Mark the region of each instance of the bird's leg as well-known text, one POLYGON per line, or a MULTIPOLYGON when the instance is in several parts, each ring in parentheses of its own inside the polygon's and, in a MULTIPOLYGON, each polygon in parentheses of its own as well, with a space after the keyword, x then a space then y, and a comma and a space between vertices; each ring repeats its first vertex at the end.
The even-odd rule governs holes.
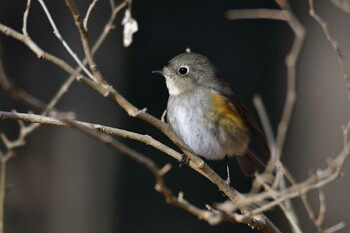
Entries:
POLYGON ((179 167, 181 168, 185 166, 186 165, 188 165, 189 161, 189 159, 187 155, 183 154, 183 156, 180 162, 179 163, 179 167))
POLYGON ((228 157, 228 156, 227 154, 225 158, 226 162, 227 177, 225 181, 228 186, 231 186, 230 170, 229 168, 228 157))
MULTIPOLYGON (((226 184, 231 187, 231 183, 230 172, 228 161, 228 157, 226 154, 225 158, 226 164, 227 177, 225 181, 226 184)), ((220 189, 219 188, 220 193, 225 197, 226 197, 226 194, 220 189)))
POLYGON ((167 114, 167 110, 166 108, 162 114, 161 119, 162 122, 167 123, 167 118, 166 120, 167 114))

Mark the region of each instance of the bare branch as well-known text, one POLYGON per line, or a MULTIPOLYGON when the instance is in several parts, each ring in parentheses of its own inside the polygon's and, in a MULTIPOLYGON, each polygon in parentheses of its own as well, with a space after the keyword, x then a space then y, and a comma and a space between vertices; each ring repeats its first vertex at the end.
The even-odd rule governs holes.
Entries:
MULTIPOLYGON (((107 37, 110 31, 111 30, 106 30, 106 28, 111 28, 114 21, 117 15, 126 5, 126 1, 120 3, 117 7, 113 8, 113 11, 108 21, 105 26, 105 30, 103 30, 99 37, 92 48, 91 52, 93 56, 101 46, 107 37)), ((74 81, 75 80, 75 76, 71 75, 65 82, 50 102, 47 107, 46 112, 48 112, 56 105, 59 100, 68 90, 74 81)), ((80 72, 82 68, 78 66, 76 69, 76 72, 80 72)), ((83 61, 84 66, 87 62, 86 58, 83 61)))
POLYGON ((22 31, 23 35, 28 36, 27 25, 27 21, 29 13, 29 12, 31 5, 31 0, 27 0, 26 10, 25 11, 23 17, 23 24, 22 31))
POLYGON ((345 223, 343 222, 341 222, 325 230, 325 233, 331 233, 336 232, 344 228, 345 227, 345 223))
MULTIPOLYGON (((19 135, 17 139, 13 141, 11 141, 7 138, 5 134, 1 134, 0 137, 2 140, 8 151, 11 151, 19 147, 21 147, 26 144, 25 139, 33 130, 35 130, 38 126, 37 124, 33 124, 26 126, 21 119, 16 119, 18 123, 20 128, 19 135)), ((12 112, 13 114, 17 114, 17 112, 12 112)))
POLYGON ((75 23, 79 31, 85 55, 87 59, 89 65, 94 75, 94 76, 91 78, 97 82, 102 83, 103 79, 101 74, 93 58, 89 42, 88 34, 85 28, 81 19, 80 14, 75 4, 74 0, 66 0, 66 3, 72 14, 74 18, 75 23))
POLYGON ((319 188, 320 210, 319 216, 320 217, 316 218, 316 215, 307 197, 307 194, 305 193, 301 195, 301 198, 303 202, 304 207, 305 207, 310 219, 312 220, 318 231, 318 232, 323 233, 324 233, 324 231, 322 227, 323 218, 325 213, 325 205, 324 198, 321 203, 321 192, 319 188))
POLYGON ((340 66, 342 72, 342 76, 347 88, 348 92, 348 97, 350 101, 350 83, 346 69, 344 59, 342 53, 340 49, 337 41, 332 37, 327 24, 315 11, 314 5, 314 1, 313 0, 309 0, 309 4, 310 8, 309 12, 311 17, 313 17, 321 27, 324 33, 327 40, 335 52, 337 57, 338 62, 340 66))
MULTIPOLYGON (((115 7, 112 8, 112 13, 110 17, 103 30, 103 32, 97 40, 95 44, 92 49, 92 53, 94 54, 104 41, 111 30, 114 29, 114 24, 113 24, 115 19, 118 14, 123 8, 127 6, 127 4, 128 0, 125 0, 115 7)), ((112 3, 113 0, 111 0, 112 3)), ((113 5, 114 7, 114 4, 113 5)))
MULTIPOLYGON (((272 189, 278 189, 283 190, 287 188, 286 181, 284 175, 288 177, 291 175, 285 173, 285 169, 282 169, 282 166, 278 166, 278 164, 281 164, 279 159, 277 158, 275 140, 270 122, 265 108, 262 100, 260 96, 256 95, 253 99, 254 104, 259 114, 264 130, 266 136, 269 144, 272 151, 270 160, 274 161, 275 167, 269 166, 264 173, 264 174, 257 176, 253 183, 251 192, 257 192, 260 188, 263 183, 269 180, 265 177, 273 177, 273 170, 268 170, 276 168, 275 182, 272 186, 272 189), (263 177, 260 182, 257 178, 263 177)), ((299 225, 297 216, 293 206, 291 200, 286 200, 284 203, 279 205, 282 210, 292 226, 295 232, 301 232, 299 225)))
POLYGON ((85 16, 83 20, 83 23, 85 31, 88 31, 88 26, 87 26, 89 18, 90 15, 98 0, 93 0, 89 6, 89 7, 85 16))
POLYGON ((350 121, 349 119, 346 125, 342 125, 343 137, 343 145, 345 148, 349 140, 348 135, 349 137, 350 125, 350 121))
POLYGON ((6 193, 7 175, 7 164, 4 160, 4 157, 1 157, 0 164, 0 204, 0 233, 4 233, 4 213, 5 201, 6 193))
MULTIPOLYGON (((290 199, 288 199, 283 203, 279 203, 278 205, 283 212, 290 224, 292 228, 293 232, 298 233, 302 233, 302 232, 299 225, 298 219, 296 215, 290 199)), ((283 174, 280 169, 279 171, 278 169, 277 173, 275 181, 276 181, 274 185, 273 184, 271 188, 265 181, 265 179, 258 175, 256 176, 255 180, 260 180, 260 182, 263 186, 265 190, 266 194, 267 192, 271 198, 276 199, 278 196, 278 190, 277 192, 280 183, 283 178, 284 180, 283 174)), ((287 187, 282 187, 284 188, 280 190, 285 190, 286 188, 287 187)), ((262 206, 267 205, 266 203, 262 206)))
MULTIPOLYGON (((285 102, 281 120, 278 127, 276 139, 276 156, 278 159, 281 155, 284 145, 288 129, 294 108, 295 103, 296 99, 296 65, 301 51, 305 36, 305 29, 300 23, 291 10, 287 1, 283 0, 276 0, 276 3, 278 3, 282 9, 288 12, 286 21, 295 33, 295 37, 290 53, 286 56, 287 76, 287 94, 285 102)), ((274 166, 272 161, 271 166, 274 166)))
MULTIPOLYGON (((281 120, 279 124, 275 143, 274 144, 272 130, 263 111, 258 112, 263 118, 263 123, 272 151, 272 155, 265 171, 265 176, 270 177, 275 169, 275 167, 281 156, 290 122, 294 108, 296 97, 296 65, 303 43, 305 35, 305 30, 298 20, 295 16, 286 0, 276 0, 276 2, 281 8, 281 10, 266 9, 238 10, 230 11, 225 15, 230 19, 271 19, 284 21, 288 23, 295 35, 295 39, 290 52, 286 57, 287 75, 287 95, 283 111, 281 120)), ((289 204, 290 210, 286 215, 294 229, 294 232, 301 232, 297 224, 297 219, 290 202, 289 204)), ((261 111, 263 105, 259 99, 255 99, 256 103, 261 111)), ((266 192, 267 195, 271 195, 271 192, 266 192)), ((259 190, 256 186, 254 190, 259 190)), ((286 207, 281 206, 282 210, 286 207)))
POLYGON ((155 190, 162 194, 167 203, 184 210, 196 216, 200 219, 207 221, 209 224, 214 225, 225 222, 242 223, 252 226, 265 233, 276 232, 281 232, 277 229, 271 229, 266 225, 250 216, 246 215, 241 215, 233 213, 227 213, 214 210, 211 208, 208 210, 202 210, 185 200, 182 193, 178 197, 174 197, 170 189, 167 188, 164 181, 164 176, 170 169, 170 165, 168 164, 161 169, 158 168, 152 160, 140 153, 117 141, 110 136, 94 130, 84 125, 68 120, 62 120, 65 124, 78 130, 108 145, 116 151, 129 157, 150 171, 155 176, 156 180, 155 190))
MULTIPOLYGON (((76 122, 72 122, 77 126, 85 127, 87 129, 94 129, 119 136, 136 140, 143 142, 148 145, 150 145, 174 157, 179 161, 182 159, 182 155, 174 151, 163 144, 146 135, 142 135, 123 130, 117 129, 112 128, 100 125, 96 125, 88 123, 75 121, 76 122)), ((58 120, 54 118, 31 114, 0 112, 0 120, 9 119, 18 119, 30 122, 41 123, 66 126, 63 121, 58 120)), ((257 212, 251 217, 254 219, 254 223, 253 227, 257 228, 266 229, 266 232, 280 232, 262 213, 257 212)), ((203 163, 203 167, 199 167, 191 160, 189 166, 210 180, 214 177, 218 181, 211 181, 214 183, 218 183, 222 181, 227 187, 227 184, 207 165, 203 163)), ((232 197, 230 198, 235 198, 233 202, 238 202, 245 198, 239 193, 235 190, 232 189, 228 190, 224 190, 232 197)), ((243 206, 243 205, 239 207, 243 213, 249 211, 253 211, 254 206, 243 206)))
MULTIPOLYGON (((335 159, 329 161, 328 167, 324 169, 319 169, 318 172, 314 174, 304 181, 290 187, 277 193, 274 200, 264 205, 258 209, 253 211, 264 211, 269 209, 288 199, 298 197, 302 194, 306 193, 312 190, 318 189, 324 186, 339 177, 342 169, 346 160, 349 156, 350 141, 348 142, 341 152, 337 155, 335 159)), ((256 194, 246 198, 240 202, 240 204, 259 203, 267 198, 271 197, 270 193, 264 192, 262 193, 256 194)))
MULTIPOLYGON (((14 100, 22 102, 39 111, 44 111, 43 114, 45 115, 51 111, 57 103, 62 96, 67 92, 70 86, 74 81, 76 77, 75 75, 70 76, 66 81, 61 87, 57 93, 53 98, 48 105, 47 105, 19 88, 10 80, 8 79, 3 67, 2 62, 0 65, 0 82, 3 87, 5 91, 9 92, 9 93, 14 100)), ((112 28, 113 22, 118 14, 122 8, 126 6, 126 0, 114 8, 112 13, 105 27, 92 49, 92 54, 94 54, 102 44, 106 38, 110 31, 105 28, 112 28)), ((28 34, 25 34, 27 26, 27 19, 30 7, 30 1, 28 1, 26 10, 23 17, 23 28, 24 38, 28 38, 30 41, 28 34)), ((81 72, 81 67, 76 68, 76 73, 81 72)), ((83 64, 86 64, 86 58, 83 62, 83 64)), ((38 51, 37 55, 40 56, 40 51, 38 51)))
POLYGON ((0 32, 4 33, 4 34, 13 38, 21 42, 31 49, 38 57, 48 61, 56 65, 68 73, 74 75, 76 79, 78 79, 82 78, 82 75, 77 72, 69 65, 64 61, 63 60, 48 53, 42 50, 35 42, 30 39, 30 37, 24 36, 25 35, 19 33, 13 29, 1 23, 0 24, 0 32))
POLYGON ((73 51, 63 38, 60 33, 44 1, 42 0, 38 0, 44 11, 54 31, 53 32, 56 37, 60 40, 64 47, 72 57, 82 69, 88 77, 92 79, 94 78, 90 71, 83 65, 81 61, 78 57, 73 51))
MULTIPOLYGON (((281 120, 279 124, 276 140, 276 158, 279 158, 284 145, 285 140, 290 121, 294 108, 296 97, 295 82, 296 84, 296 65, 303 43, 305 36, 305 30, 293 13, 286 0, 276 0, 276 2, 281 8, 281 10, 267 9, 239 10, 232 10, 227 12, 226 16, 230 19, 234 20, 241 19, 270 19, 279 20, 287 22, 292 29, 296 36, 292 47, 290 52, 286 57, 286 63, 288 71, 288 75, 287 77, 288 81, 287 86, 287 95, 281 120)), ((267 167, 274 166, 275 161, 271 161, 267 167)))
POLYGON ((115 7, 115 3, 114 0, 109 0, 110 5, 112 10, 113 11, 115 7))
POLYGON ((275 20, 279 20, 286 21, 287 19, 287 14, 288 12, 283 10, 267 9, 242 9, 238 10, 231 10, 227 11, 225 15, 227 19, 231 20, 252 19, 260 19, 275 20))
MULTIPOLYGON (((80 121, 74 121, 75 125, 80 125, 87 128, 91 130, 95 130, 120 137, 126 138, 144 143, 144 144, 149 145, 163 152, 177 160, 181 161, 183 155, 179 153, 158 141, 148 135, 143 135, 125 130, 110 127, 98 124, 94 124, 80 121)), ((5 119, 18 120, 40 124, 46 124, 50 125, 63 126, 67 127, 68 126, 65 122, 61 120, 56 118, 33 114, 29 114, 13 112, 6 112, 0 111, 0 120, 7 120, 5 119)), ((203 173, 190 161, 189 166, 193 169, 205 176, 207 176, 203 173)))
MULTIPOLYGON (((275 139, 270 121, 265 107, 262 99, 260 95, 257 95, 253 96, 253 102, 256 109, 258 113, 268 142, 270 150, 274 150, 275 146, 275 139)), ((276 158, 270 158, 275 161, 278 159, 276 158)), ((275 156, 275 155, 274 151, 271 155, 271 156, 275 156)))
POLYGON ((350 2, 345 0, 330 0, 330 2, 331 2, 339 9, 345 13, 349 15, 350 15, 350 2))
POLYGON ((321 227, 323 224, 325 216, 326 211, 326 207, 325 196, 323 191, 321 187, 319 190, 319 204, 320 202, 319 213, 318 218, 316 220, 316 225, 321 227))

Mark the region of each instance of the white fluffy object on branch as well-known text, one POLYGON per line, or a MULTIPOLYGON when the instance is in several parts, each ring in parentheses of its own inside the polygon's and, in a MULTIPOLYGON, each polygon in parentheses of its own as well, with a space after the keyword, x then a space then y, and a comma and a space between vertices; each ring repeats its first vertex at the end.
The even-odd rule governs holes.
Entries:
POLYGON ((125 12, 125 13, 124 17, 122 21, 122 25, 124 26, 123 35, 123 43, 124 47, 129 47, 133 40, 133 34, 138 31, 138 25, 136 20, 131 16, 131 12, 128 8, 125 12))

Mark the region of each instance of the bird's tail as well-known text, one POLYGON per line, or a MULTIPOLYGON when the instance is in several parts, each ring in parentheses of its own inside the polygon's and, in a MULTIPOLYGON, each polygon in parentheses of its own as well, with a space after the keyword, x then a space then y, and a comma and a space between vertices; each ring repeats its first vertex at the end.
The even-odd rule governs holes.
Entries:
POLYGON ((257 172, 259 173, 264 171, 265 167, 264 163, 258 159, 256 155, 249 149, 248 149, 245 155, 241 156, 236 156, 238 163, 241 169, 245 176, 251 177, 254 176, 255 172, 257 172))

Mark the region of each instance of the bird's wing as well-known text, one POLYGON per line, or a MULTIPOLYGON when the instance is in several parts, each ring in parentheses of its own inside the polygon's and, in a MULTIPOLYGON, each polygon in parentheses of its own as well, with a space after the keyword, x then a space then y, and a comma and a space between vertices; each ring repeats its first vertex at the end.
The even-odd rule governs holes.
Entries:
POLYGON ((234 95, 230 98, 233 102, 233 104, 237 110, 241 115, 246 124, 250 130, 250 131, 257 142, 261 148, 264 152, 265 153, 269 155, 270 154, 270 150, 265 136, 258 125, 255 121, 252 115, 246 107, 237 96, 233 94, 234 95))
POLYGON ((265 154, 270 155, 270 150, 265 137, 257 123, 255 121, 252 115, 246 107, 238 97, 234 93, 229 86, 229 84, 225 83, 226 82, 220 80, 221 82, 219 85, 222 87, 218 89, 215 88, 215 91, 222 95, 226 97, 240 115, 249 129, 252 135, 255 139, 265 154))

